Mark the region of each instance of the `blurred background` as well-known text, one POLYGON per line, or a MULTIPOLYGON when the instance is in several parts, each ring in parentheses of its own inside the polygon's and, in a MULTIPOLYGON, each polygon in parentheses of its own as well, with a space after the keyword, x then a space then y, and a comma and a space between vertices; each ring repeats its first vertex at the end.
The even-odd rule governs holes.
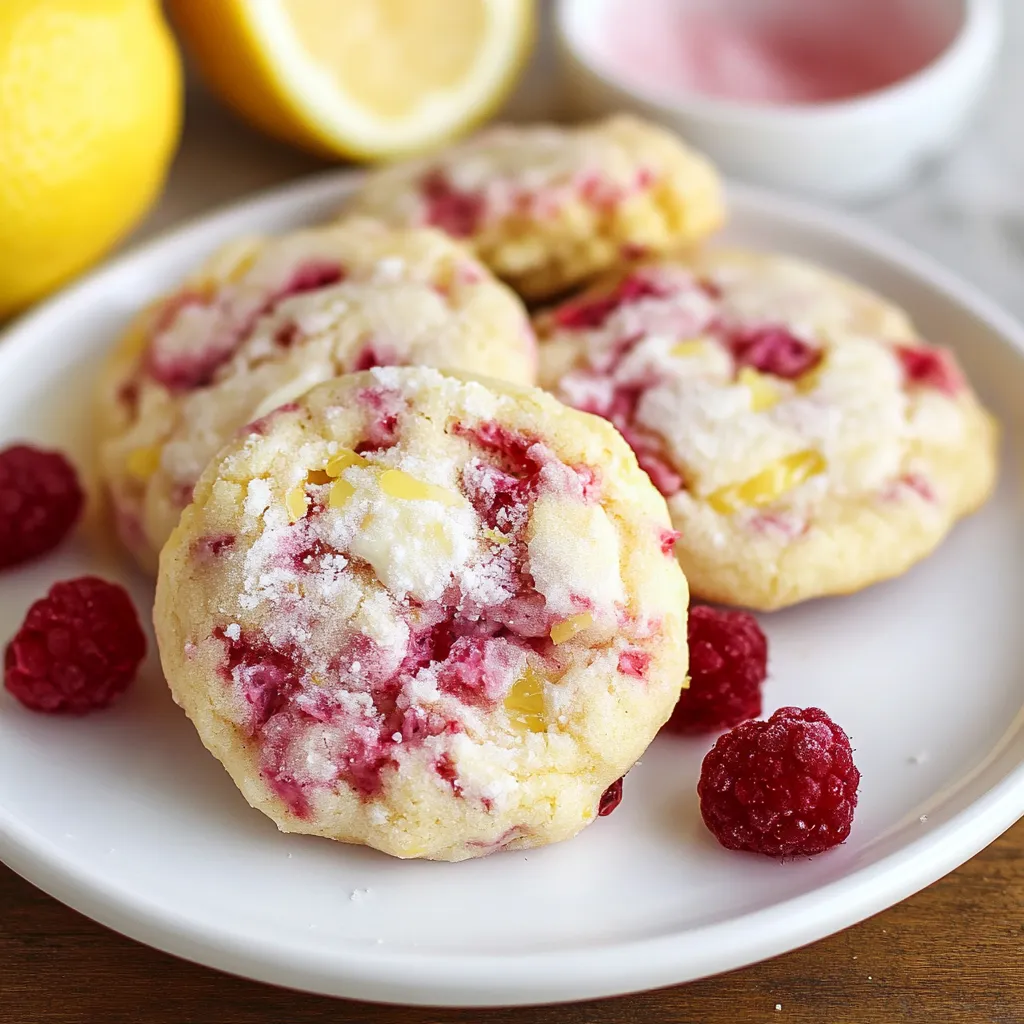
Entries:
POLYGON ((514 120, 571 119, 629 106, 698 135, 695 140, 738 176, 849 209, 913 242, 1024 316, 1024 1, 1011 0, 714 0, 330 0, 102 0, 2 0, 0 15, 0 318, 19 311, 109 253, 248 193, 347 162, 433 144, 427 114, 406 115, 438 79, 462 104, 441 133, 457 136, 488 116, 514 120), (820 162, 831 156, 843 168, 878 166, 919 131, 921 152, 907 153, 905 167, 863 187, 820 162), (359 118, 345 98, 369 99, 401 121, 391 136, 359 118), (973 15, 1002 14, 976 31, 972 43, 960 38, 973 15), (728 129, 748 148, 739 153, 728 129))

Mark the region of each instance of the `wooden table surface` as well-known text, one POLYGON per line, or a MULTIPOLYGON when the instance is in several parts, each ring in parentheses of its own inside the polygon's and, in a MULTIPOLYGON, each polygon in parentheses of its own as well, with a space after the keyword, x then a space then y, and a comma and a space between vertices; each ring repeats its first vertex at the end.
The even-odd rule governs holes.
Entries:
POLYGON ((182 961, 128 940, 71 911, 0 865, 0 1024, 311 1024, 317 1022, 376 1024, 632 1024, 784 1021, 788 1024, 889 1024, 896 1022, 1022 1024, 1024 1012, 1024 820, 978 857, 920 894, 861 925, 806 948, 730 975, 646 994, 572 1006, 484 1011, 435 1010, 379 1006, 308 996, 239 979, 182 961))

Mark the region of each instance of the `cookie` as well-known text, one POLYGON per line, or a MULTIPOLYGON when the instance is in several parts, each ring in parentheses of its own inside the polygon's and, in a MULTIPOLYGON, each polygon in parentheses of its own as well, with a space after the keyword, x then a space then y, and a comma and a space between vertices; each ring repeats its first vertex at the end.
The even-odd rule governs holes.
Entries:
POLYGON ((818 596, 851 592, 901 573, 935 549, 957 520, 983 503, 995 483, 997 431, 948 351, 921 342, 904 312, 856 285, 799 261, 776 255, 722 251, 681 262, 650 262, 538 316, 542 383, 565 402, 609 419, 618 427, 667 501, 675 527, 681 534, 675 550, 696 597, 768 611, 818 596))
POLYGON ((176 292, 144 312, 114 354, 100 386, 101 436, 99 464, 112 500, 121 537, 146 569, 155 571, 157 557, 205 465, 239 429, 320 382, 345 372, 383 364, 422 364, 483 373, 521 383, 534 382, 536 344, 522 303, 459 245, 434 229, 391 229, 361 218, 333 227, 300 231, 273 239, 244 241, 223 250, 176 292))
POLYGON ((493 271, 530 300, 553 296, 641 253, 659 253, 701 240, 718 227, 724 218, 720 180, 709 162, 662 128, 624 115, 574 128, 550 126, 497 126, 447 150, 374 171, 348 207, 399 225, 433 225, 467 241, 493 271))
POLYGON ((225 449, 206 471, 161 556, 154 620, 166 677, 175 697, 250 803, 282 828, 370 846, 399 857, 456 860, 567 839, 595 819, 605 791, 627 772, 671 713, 686 672, 686 580, 673 556, 668 509, 627 446, 607 422, 569 409, 542 391, 419 368, 380 368, 322 384, 225 449))

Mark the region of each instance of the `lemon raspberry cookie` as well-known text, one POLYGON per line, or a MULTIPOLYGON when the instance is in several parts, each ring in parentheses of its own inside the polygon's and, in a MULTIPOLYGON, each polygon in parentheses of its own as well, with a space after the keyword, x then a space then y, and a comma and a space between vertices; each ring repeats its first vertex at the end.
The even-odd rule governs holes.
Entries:
POLYGON ((207 462, 238 429, 322 381, 342 373, 386 364, 425 364, 482 373, 531 384, 535 373, 535 341, 524 309, 517 298, 459 246, 439 231, 391 229, 362 218, 331 227, 299 231, 275 239, 243 241, 222 251, 174 293, 145 312, 116 351, 101 384, 101 472, 111 494, 120 535, 145 568, 155 570, 157 556, 207 462))
POLYGON ((498 126, 438 153, 374 171, 348 207, 393 223, 413 225, 431 224, 467 241, 487 265, 528 299, 550 297, 643 252, 657 253, 702 240, 719 226, 724 216, 719 178, 710 163, 665 130, 625 115, 603 121, 572 128, 549 126, 498 126))
POLYGON ((675 549, 695 595, 724 603, 769 610, 821 595, 849 592, 901 573, 936 547, 957 519, 979 506, 990 493, 996 474, 996 427, 979 404, 949 351, 921 342, 904 313, 862 288, 809 265, 782 256, 727 251, 707 253, 687 263, 667 261, 644 264, 538 317, 542 383, 568 403, 612 420, 633 447, 641 463, 666 498, 680 538, 675 549))
POLYGON ((686 672, 686 581, 671 552, 672 533, 665 504, 617 433, 605 421, 571 410, 541 391, 420 368, 386 368, 351 375, 319 386, 225 449, 205 473, 162 555, 154 616, 164 670, 175 698, 251 804, 282 828, 371 846, 397 856, 456 860, 568 839, 615 804, 616 786, 671 713, 686 672))

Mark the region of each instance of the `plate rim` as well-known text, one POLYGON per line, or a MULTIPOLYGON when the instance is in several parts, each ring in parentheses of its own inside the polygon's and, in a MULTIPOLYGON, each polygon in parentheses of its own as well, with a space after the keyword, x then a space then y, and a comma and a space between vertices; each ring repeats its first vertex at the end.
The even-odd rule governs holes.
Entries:
MULTIPOLYGON (((252 937, 244 940, 222 929, 192 925, 188 918, 118 892, 117 887, 92 877, 71 857, 31 830, 22 829, 0 805, 0 859, 22 877, 75 910, 131 938, 171 954, 257 981, 328 995, 408 1005, 455 1006, 507 1006, 565 1002, 619 995, 693 980, 737 968, 795 949, 855 924, 919 891, 978 853, 1024 815, 1024 758, 945 823, 876 861, 806 893, 727 920, 654 937, 613 942, 582 949, 514 955, 392 952, 376 948, 330 947, 313 954, 252 937)), ((824 229, 873 257, 892 262, 981 321, 1019 358, 1024 360, 1024 325, 983 291, 911 245, 851 215, 747 185, 728 184, 729 200, 740 208, 779 216, 805 229, 824 229)), ((335 170, 306 177, 200 214, 124 252, 8 325, 0 334, 0 361, 16 359, 48 321, 136 263, 173 248, 183 237, 210 230, 249 212, 260 218, 342 197, 359 181, 360 170, 335 170)), ((1020 718, 1004 740, 1020 732, 1020 718)))

